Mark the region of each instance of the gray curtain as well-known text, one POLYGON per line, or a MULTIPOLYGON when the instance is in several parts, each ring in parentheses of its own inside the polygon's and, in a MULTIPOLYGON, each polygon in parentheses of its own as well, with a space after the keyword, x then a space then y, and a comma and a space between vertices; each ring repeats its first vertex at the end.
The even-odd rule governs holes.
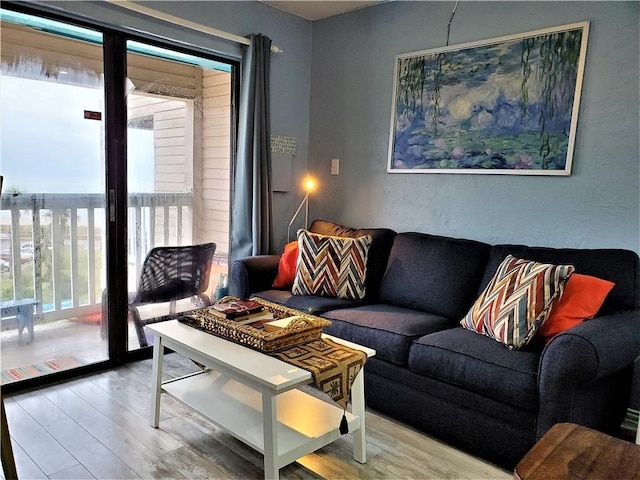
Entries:
POLYGON ((233 178, 231 200, 231 233, 230 262, 245 256, 274 253, 273 228, 270 137, 269 106, 269 81, 271 40, 266 36, 259 34, 250 35, 251 45, 244 48, 241 69, 237 147, 237 153, 232 172, 233 178))

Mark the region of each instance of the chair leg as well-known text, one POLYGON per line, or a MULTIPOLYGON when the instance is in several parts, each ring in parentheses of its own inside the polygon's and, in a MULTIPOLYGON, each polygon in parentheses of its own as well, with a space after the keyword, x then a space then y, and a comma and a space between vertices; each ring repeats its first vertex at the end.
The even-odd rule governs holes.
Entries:
POLYGON ((100 331, 100 335, 101 339, 106 339, 108 336, 108 322, 107 313, 108 315, 107 308, 107 292, 105 289, 102 294, 101 312, 100 331))
POLYGON ((144 347, 148 346, 148 344, 144 330, 144 325, 136 307, 130 305, 129 310, 132 314, 134 324, 138 338, 140 347, 144 347))

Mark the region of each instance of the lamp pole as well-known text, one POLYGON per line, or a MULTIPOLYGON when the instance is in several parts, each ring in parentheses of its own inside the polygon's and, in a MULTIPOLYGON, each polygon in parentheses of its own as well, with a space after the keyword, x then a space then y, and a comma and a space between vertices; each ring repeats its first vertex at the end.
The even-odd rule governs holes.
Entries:
POLYGON ((297 217, 301 211, 302 207, 306 205, 305 214, 305 229, 308 225, 308 211, 309 209, 308 200, 310 192, 307 192, 305 196, 294 214, 289 223, 288 227, 287 242, 291 241, 290 240, 290 233, 291 227, 297 217))

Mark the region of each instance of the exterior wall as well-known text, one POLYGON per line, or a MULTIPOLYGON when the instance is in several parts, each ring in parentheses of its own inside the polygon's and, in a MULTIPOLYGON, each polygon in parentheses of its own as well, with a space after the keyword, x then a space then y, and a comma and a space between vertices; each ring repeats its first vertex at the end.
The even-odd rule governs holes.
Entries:
POLYGON ((201 233, 203 237, 210 238, 217 243, 216 256, 226 258, 229 251, 230 162, 231 140, 230 116, 231 110, 231 73, 217 71, 205 71, 203 81, 203 100, 202 151, 203 215, 201 221, 201 233))
MULTIPOLYGON (((192 92, 188 92, 193 100, 171 100, 167 97, 149 96, 131 96, 129 102, 130 118, 152 115, 155 147, 155 193, 194 191, 193 220, 183 218, 188 223, 184 226, 183 235, 187 232, 192 221, 195 229, 193 239, 185 237, 182 242, 207 242, 212 241, 216 243, 216 258, 225 263, 229 249, 230 163, 231 141, 231 74, 227 72, 191 68, 192 77, 183 80, 182 85, 189 84, 195 85, 192 92)), ((165 80, 149 82, 142 88, 160 93, 176 95, 175 85, 165 80)), ((156 238, 161 238, 165 214, 159 211, 156 215, 156 238)), ((175 232, 177 214, 172 211, 169 218, 171 232, 175 232)), ((178 240, 172 237, 172 244, 178 240)))
MULTIPOLYGON (((216 258, 226 260, 228 253, 229 235, 230 129, 231 73, 216 71, 203 71, 202 78, 201 97, 192 100, 172 100, 155 96, 129 95, 129 118, 152 116, 155 152, 154 189, 156 193, 194 191, 194 209, 199 212, 193 220, 198 231, 192 239, 188 228, 192 220, 183 216, 183 243, 214 241, 217 245, 216 258), (196 161, 200 163, 200 168, 193 168, 196 161)), ((163 239, 164 211, 157 211, 156 216, 155 239, 163 239)), ((169 213, 169 232, 176 232, 177 213, 173 209, 169 213)), ((171 244, 177 244, 178 240, 173 234, 171 244)))

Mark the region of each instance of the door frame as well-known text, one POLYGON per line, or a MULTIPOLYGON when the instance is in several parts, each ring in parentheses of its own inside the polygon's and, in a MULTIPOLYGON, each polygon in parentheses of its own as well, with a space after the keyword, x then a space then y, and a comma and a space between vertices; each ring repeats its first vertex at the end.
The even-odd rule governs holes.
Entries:
POLYGON ((50 10, 46 5, 28 5, 8 0, 1 5, 3 9, 63 22, 99 31, 103 34, 103 59, 105 107, 105 154, 106 244, 106 289, 113 294, 107 295, 108 327, 108 360, 4 385, 3 393, 9 394, 46 385, 105 370, 136 360, 152 358, 152 347, 131 350, 127 349, 127 322, 116 322, 115 318, 127 318, 128 289, 118 288, 128 283, 127 242, 127 116, 126 91, 127 65, 127 41, 131 40, 228 64, 231 68, 231 112, 230 116, 231 138, 230 162, 234 163, 237 132, 237 100, 239 93, 239 61, 207 51, 200 47, 189 48, 176 41, 129 31, 125 28, 108 25, 79 16, 50 10))

